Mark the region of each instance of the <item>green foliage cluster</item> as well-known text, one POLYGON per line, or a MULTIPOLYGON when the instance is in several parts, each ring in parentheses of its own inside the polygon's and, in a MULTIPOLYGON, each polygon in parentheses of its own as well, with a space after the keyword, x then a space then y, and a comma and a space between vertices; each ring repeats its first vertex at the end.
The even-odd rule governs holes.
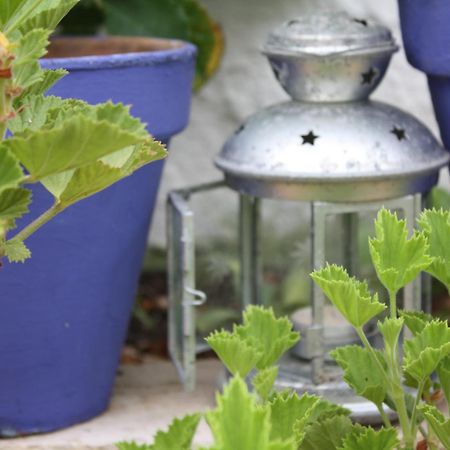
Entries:
POLYGON ((209 79, 219 66, 224 46, 221 29, 198 0, 81 0, 77 7, 63 20, 61 29, 63 33, 70 35, 96 34, 99 30, 115 35, 149 36, 184 40, 194 43, 198 49, 196 72, 194 87, 198 88, 209 79))
MULTIPOLYGON (((385 450, 401 449, 415 450, 417 445, 431 449, 450 449, 450 421, 436 406, 435 399, 443 396, 448 406, 450 402, 450 329, 448 323, 421 312, 397 311, 396 293, 423 271, 427 271, 449 287, 450 265, 450 235, 450 213, 439 210, 423 211, 419 221, 421 229, 408 238, 406 222, 397 218, 396 214, 383 209, 379 213, 375 223, 376 236, 369 241, 373 264, 381 281, 390 293, 390 314, 385 316, 386 305, 370 293, 366 283, 349 276, 343 267, 329 265, 312 273, 312 277, 361 338, 361 344, 337 348, 331 354, 343 370, 344 379, 354 392, 376 404, 385 425, 379 430, 353 423, 349 417, 350 411, 309 394, 300 395, 288 390, 278 392, 274 390, 279 358, 301 338, 286 318, 276 318, 272 310, 251 305, 245 312, 242 325, 235 325, 231 332, 222 330, 213 333, 206 339, 234 377, 217 396, 217 408, 204 415, 214 438, 214 445, 205 450, 385 450), (364 333, 364 325, 378 317, 378 330, 384 339, 384 349, 374 349, 364 333), (399 417, 401 434, 393 427, 385 411, 386 405, 395 410, 399 417), (402 356, 399 346, 406 327, 410 336, 404 339, 402 356), (247 386, 251 383, 253 392, 247 386)), ((152 446, 123 442, 118 444, 118 450, 191 450, 200 414, 173 421, 167 432, 159 432, 152 446)))
POLYGON ((49 36, 61 20, 79 0, 1 0, 0 5, 0 261, 5 256, 12 262, 23 261, 31 255, 23 241, 53 217, 73 204, 98 192, 132 173, 147 163, 165 157, 165 149, 148 134, 143 123, 129 114, 129 107, 119 104, 106 103, 93 106, 78 100, 44 96, 45 92, 67 72, 60 70, 42 70, 37 60, 45 55, 49 36), (53 205, 38 218, 13 236, 9 237, 9 232, 16 227, 16 221, 28 212, 32 194, 27 186, 40 182, 54 197, 53 205))

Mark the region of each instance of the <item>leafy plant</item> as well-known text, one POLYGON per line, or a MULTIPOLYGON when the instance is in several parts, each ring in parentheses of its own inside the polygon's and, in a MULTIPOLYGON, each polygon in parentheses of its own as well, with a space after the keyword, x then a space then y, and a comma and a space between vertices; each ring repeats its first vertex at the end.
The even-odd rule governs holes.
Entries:
POLYGON ((38 59, 45 55, 49 36, 63 17, 79 0, 2 0, 0 8, 0 259, 6 257, 12 262, 23 261, 30 257, 30 251, 23 242, 44 224, 73 204, 98 192, 132 173, 147 163, 164 157, 166 153, 162 145, 150 136, 141 122, 129 115, 129 107, 119 104, 106 103, 93 106, 78 100, 44 96, 45 91, 67 73, 60 70, 41 70, 38 59), (28 212, 32 194, 26 186, 40 182, 54 197, 53 206, 10 238, 9 234, 16 226, 16 221, 28 212))
MULTIPOLYGON (((364 333, 363 326, 384 312, 386 308, 375 295, 369 294, 367 284, 349 276, 343 268, 329 264, 322 269, 314 272, 312 277, 336 307, 355 329, 362 341, 362 346, 353 345, 338 348, 331 354, 344 371, 344 379, 355 392, 375 404, 385 425, 379 430, 353 423, 349 417, 350 411, 309 394, 300 395, 290 390, 274 392, 274 384, 278 371, 277 360, 300 339, 286 318, 276 319, 272 310, 251 305, 245 312, 242 325, 236 325, 230 333, 223 330, 212 333, 207 340, 231 373, 233 377, 222 393, 217 395, 217 408, 204 416, 214 436, 214 445, 206 450, 383 450, 427 448, 450 450, 450 420, 437 409, 434 401, 443 393, 448 405, 450 401, 450 329, 447 323, 420 312, 398 311, 394 295, 391 295, 390 316, 381 319, 377 324, 384 341, 384 349, 374 349, 364 333), (384 410, 385 405, 395 409, 400 420, 401 436, 393 427, 384 410), (406 325, 413 338, 405 339, 402 358, 399 344, 406 325), (404 386, 416 388, 414 397, 404 386), (248 389, 250 383, 253 387, 253 393, 248 389)), ((423 270, 433 273, 438 265, 440 275, 449 276, 447 253, 433 243, 437 236, 443 236, 450 218, 450 213, 436 210, 423 212, 419 222, 424 230, 408 238, 405 222, 389 211, 380 210, 376 222, 376 238, 370 240, 374 264, 388 290, 396 293, 423 270)), ((158 437, 152 446, 119 443, 119 450, 166 450, 158 444, 158 437)), ((173 432, 171 427, 166 433, 174 448, 186 449, 182 434, 173 432)), ((196 432, 189 425, 186 432, 191 436, 196 432)))
POLYGON ((81 0, 77 7, 66 17, 62 24, 62 32, 69 35, 80 34, 95 34, 99 29, 115 35, 152 36, 184 40, 194 43, 198 49, 196 73, 194 87, 198 88, 212 76, 219 66, 224 47, 222 33, 220 27, 210 16, 205 8, 196 0, 81 0))

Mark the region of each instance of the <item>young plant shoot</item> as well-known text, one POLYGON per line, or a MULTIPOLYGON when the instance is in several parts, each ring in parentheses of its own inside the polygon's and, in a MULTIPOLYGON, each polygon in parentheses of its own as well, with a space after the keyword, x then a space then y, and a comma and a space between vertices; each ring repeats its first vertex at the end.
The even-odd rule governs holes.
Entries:
POLYGON ((79 0, 1 0, 0 5, 0 261, 4 256, 11 262, 24 262, 31 254, 24 241, 48 221, 71 205, 104 189, 148 163, 165 157, 165 149, 148 134, 143 123, 131 116, 127 105, 107 103, 92 106, 78 100, 44 96, 45 92, 67 72, 60 70, 41 70, 38 59, 45 55, 49 37, 60 21, 79 0), (28 187, 35 183, 40 183, 53 195, 53 205, 39 217, 14 234, 17 220, 28 212, 32 194, 28 187))
MULTIPOLYGON (((379 213, 375 223, 376 237, 369 240, 373 264, 382 283, 389 292, 390 302, 389 308, 370 292, 367 284, 349 276, 344 268, 332 264, 312 273, 312 277, 343 316, 354 328, 361 339, 361 345, 351 345, 333 350, 332 355, 343 370, 343 378, 356 394, 374 402, 385 425, 379 430, 353 423, 349 417, 350 411, 309 394, 299 395, 293 391, 274 392, 274 385, 278 372, 277 360, 300 339, 287 318, 275 318, 273 310, 251 305, 245 312, 242 325, 235 325, 231 332, 223 330, 212 333, 206 340, 233 376, 221 394, 217 394, 217 408, 203 415, 214 437, 214 445, 203 450, 413 450, 421 448, 450 450, 450 420, 447 413, 450 400, 450 329, 448 323, 419 312, 397 311, 396 293, 423 271, 427 271, 449 287, 450 277, 450 212, 432 210, 423 212, 419 221, 422 231, 417 231, 409 239, 405 220, 399 220, 395 214, 383 209, 379 213), (373 348, 364 332, 364 324, 377 318, 384 345, 382 349, 373 348), (395 410, 399 419, 399 429, 393 427, 385 411, 386 405, 395 410), (406 326, 413 337, 404 340, 402 353, 398 344, 406 326), (438 399, 446 402, 447 415, 435 406, 438 399), (248 387, 248 382, 253 386, 252 393, 248 387)), ((118 443, 118 450, 191 450, 200 414, 174 421, 167 431, 158 433, 152 445, 141 445, 134 443, 118 443)))

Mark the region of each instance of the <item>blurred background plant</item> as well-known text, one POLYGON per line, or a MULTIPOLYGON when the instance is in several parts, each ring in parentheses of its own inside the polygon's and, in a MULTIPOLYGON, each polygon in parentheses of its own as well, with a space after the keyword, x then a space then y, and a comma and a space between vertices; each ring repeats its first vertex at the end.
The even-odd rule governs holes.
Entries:
POLYGON ((81 0, 75 8, 66 16, 61 25, 60 32, 67 35, 86 35, 101 34, 131 36, 148 36, 184 40, 194 43, 198 49, 196 72, 194 83, 194 90, 198 89, 215 73, 219 66, 224 47, 223 33, 218 23, 211 17, 206 9, 196 0, 81 0))

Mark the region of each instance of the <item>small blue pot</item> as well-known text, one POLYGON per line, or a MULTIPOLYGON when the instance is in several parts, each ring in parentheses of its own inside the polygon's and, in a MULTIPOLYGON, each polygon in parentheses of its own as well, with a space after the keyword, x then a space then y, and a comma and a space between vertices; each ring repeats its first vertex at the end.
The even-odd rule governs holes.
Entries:
MULTIPOLYGON (((97 195, 69 208, 26 241, 32 252, 32 258, 24 264, 5 264, 0 273, 0 296, 2 311, 0 318, 0 435, 6 437, 56 430, 94 417, 107 408, 131 311, 146 244, 146 240, 163 166, 161 161, 146 167, 97 195)), ((44 68, 66 68, 71 73, 54 87, 50 93, 61 96, 80 98, 92 103, 110 100, 132 105, 132 113, 147 122, 151 134, 168 144, 170 137, 185 128, 188 118, 194 69, 195 47, 180 42, 127 38, 123 41, 117 38, 68 40, 64 38, 56 42, 55 49, 57 56, 68 44, 76 55, 82 55, 82 44, 90 44, 88 52, 104 54, 118 45, 121 53, 137 48, 137 52, 96 56, 60 57, 42 60, 44 68)), ((51 205, 51 197, 40 185, 33 188, 33 203, 27 223, 51 205)))
POLYGON ((398 0, 402 32, 406 55, 410 64, 427 74, 436 117, 440 127, 442 138, 446 148, 450 149, 450 0, 398 0))

